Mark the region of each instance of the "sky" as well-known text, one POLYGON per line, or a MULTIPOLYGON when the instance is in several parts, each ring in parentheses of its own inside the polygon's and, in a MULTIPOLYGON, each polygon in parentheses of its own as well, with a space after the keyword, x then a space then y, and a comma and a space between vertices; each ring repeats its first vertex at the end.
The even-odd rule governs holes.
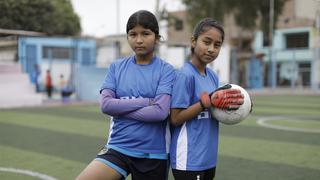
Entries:
MULTIPOLYGON (((86 35, 98 37, 102 37, 110 35, 121 34, 125 33, 126 24, 128 19, 130 15, 139 10, 143 9, 148 10, 154 13, 156 6, 156 0, 71 0, 73 7, 75 11, 79 16, 81 21, 82 31, 82 35, 86 35), (117 9, 120 11, 117 14, 117 9)), ((181 2, 181 0, 159 0, 160 10, 164 7, 169 11, 181 10, 184 9, 184 5, 181 2)))

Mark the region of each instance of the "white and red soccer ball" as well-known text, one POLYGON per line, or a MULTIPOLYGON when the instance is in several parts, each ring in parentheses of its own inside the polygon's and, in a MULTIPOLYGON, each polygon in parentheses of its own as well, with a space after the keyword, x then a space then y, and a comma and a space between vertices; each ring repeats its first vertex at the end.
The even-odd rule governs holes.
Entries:
POLYGON ((210 108, 211 114, 220 122, 224 124, 231 125, 236 124, 242 121, 250 114, 252 106, 252 102, 250 97, 247 91, 243 88, 238 85, 232 84, 230 84, 232 89, 239 89, 244 96, 244 103, 236 110, 231 110, 214 108, 210 108))

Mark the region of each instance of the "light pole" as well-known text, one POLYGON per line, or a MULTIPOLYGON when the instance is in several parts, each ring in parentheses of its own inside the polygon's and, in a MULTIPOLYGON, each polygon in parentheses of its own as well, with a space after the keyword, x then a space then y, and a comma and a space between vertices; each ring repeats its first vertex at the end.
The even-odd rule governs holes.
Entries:
POLYGON ((120 34, 120 0, 116 0, 116 33, 119 34, 120 34))
POLYGON ((319 90, 319 73, 318 71, 320 70, 319 66, 320 56, 320 0, 316 0, 317 5, 316 16, 316 31, 315 48, 315 57, 312 64, 311 75, 311 88, 316 91, 319 90))
POLYGON ((269 18, 270 19, 269 24, 269 85, 273 90, 276 86, 276 65, 275 60, 273 54, 273 40, 274 22, 274 0, 270 0, 269 18))

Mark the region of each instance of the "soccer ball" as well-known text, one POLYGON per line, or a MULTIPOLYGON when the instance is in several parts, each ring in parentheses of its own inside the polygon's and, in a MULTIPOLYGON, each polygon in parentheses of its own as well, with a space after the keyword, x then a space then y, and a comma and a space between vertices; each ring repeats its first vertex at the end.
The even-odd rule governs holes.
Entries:
POLYGON ((231 125, 236 124, 242 121, 250 114, 251 108, 252 103, 249 95, 246 90, 239 86, 234 84, 229 84, 233 87, 230 87, 234 89, 239 89, 244 96, 244 103, 236 110, 230 110, 214 108, 211 107, 210 110, 212 115, 220 122, 224 124, 231 125))

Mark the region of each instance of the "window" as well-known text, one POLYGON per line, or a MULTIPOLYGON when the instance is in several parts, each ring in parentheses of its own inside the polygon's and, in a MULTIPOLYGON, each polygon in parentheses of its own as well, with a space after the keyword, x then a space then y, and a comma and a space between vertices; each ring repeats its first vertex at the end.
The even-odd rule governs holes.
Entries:
POLYGON ((46 59, 52 58, 53 59, 72 59, 74 50, 73 48, 61 47, 54 47, 44 46, 42 50, 43 50, 42 57, 46 59))
POLYGON ((241 48, 244 50, 251 50, 251 39, 243 39, 241 43, 241 48))
POLYGON ((175 19, 175 29, 176 31, 180 31, 183 30, 183 21, 179 19, 175 19))
POLYGON ((83 48, 82 51, 82 65, 91 65, 92 61, 91 63, 91 57, 90 56, 91 52, 89 48, 83 48))
POLYGON ((301 82, 303 86, 310 86, 311 82, 311 64, 307 62, 303 63, 299 63, 299 77, 301 78, 301 82))
POLYGON ((301 33, 294 33, 286 34, 285 37, 286 43, 286 47, 287 49, 294 48, 308 48, 309 46, 309 34, 308 32, 305 32, 301 33))
POLYGON ((268 47, 270 45, 269 38, 268 34, 264 33, 263 36, 263 45, 264 47, 268 47))

